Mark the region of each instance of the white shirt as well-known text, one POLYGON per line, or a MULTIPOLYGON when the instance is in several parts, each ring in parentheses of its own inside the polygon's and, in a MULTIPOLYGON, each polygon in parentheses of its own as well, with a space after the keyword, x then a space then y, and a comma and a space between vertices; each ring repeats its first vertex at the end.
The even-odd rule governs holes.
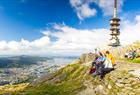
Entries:
POLYGON ((112 63, 110 59, 106 58, 105 63, 104 61, 105 68, 113 68, 113 67, 112 63))

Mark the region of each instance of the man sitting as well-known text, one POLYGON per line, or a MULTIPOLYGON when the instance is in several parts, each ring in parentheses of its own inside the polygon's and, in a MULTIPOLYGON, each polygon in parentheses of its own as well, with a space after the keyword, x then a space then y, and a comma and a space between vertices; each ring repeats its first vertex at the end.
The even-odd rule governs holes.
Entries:
POLYGON ((92 61, 92 67, 95 67, 95 72, 92 74, 95 78, 96 75, 100 74, 101 68, 104 68, 103 62, 104 63, 106 59, 100 51, 98 56, 97 54, 97 56, 94 61, 93 63, 92 61))

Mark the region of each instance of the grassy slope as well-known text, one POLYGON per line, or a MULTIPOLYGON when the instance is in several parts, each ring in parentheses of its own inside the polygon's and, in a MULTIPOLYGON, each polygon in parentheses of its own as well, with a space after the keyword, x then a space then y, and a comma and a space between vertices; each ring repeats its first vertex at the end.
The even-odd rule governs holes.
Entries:
POLYGON ((127 63, 136 63, 140 64, 140 58, 136 58, 132 60, 130 59, 122 59, 119 61, 123 61, 127 63))
MULTIPOLYGON (((82 66, 84 65, 76 64, 71 64, 73 65, 68 65, 68 66, 60 70, 49 77, 48 77, 39 83, 36 84, 38 85, 32 85, 27 88, 26 89, 24 92, 19 92, 21 93, 25 93, 27 95, 43 95, 47 94, 52 95, 72 95, 76 94, 80 90, 84 89, 85 87, 83 83, 86 78, 90 79, 90 76, 88 76, 87 71, 88 67, 82 66)), ((19 95, 19 93, 15 92, 17 93, 13 93, 19 95)))

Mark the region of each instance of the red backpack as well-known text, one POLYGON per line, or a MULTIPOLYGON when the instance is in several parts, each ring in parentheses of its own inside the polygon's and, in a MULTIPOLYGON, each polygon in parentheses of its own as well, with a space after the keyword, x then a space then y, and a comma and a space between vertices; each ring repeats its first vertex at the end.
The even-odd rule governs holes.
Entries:
POLYGON ((94 73, 96 69, 95 68, 91 68, 89 72, 89 74, 93 74, 94 73))

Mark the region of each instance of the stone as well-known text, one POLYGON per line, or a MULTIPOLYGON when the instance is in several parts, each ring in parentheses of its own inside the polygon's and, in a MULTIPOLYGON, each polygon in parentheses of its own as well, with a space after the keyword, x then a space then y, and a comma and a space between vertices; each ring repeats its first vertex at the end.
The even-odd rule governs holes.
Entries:
POLYGON ((104 93, 105 93, 104 88, 102 85, 98 85, 95 89, 95 93, 99 94, 104 93))
POLYGON ((118 79, 117 82, 119 83, 123 83, 123 79, 118 79))
POLYGON ((124 84, 120 83, 116 83, 117 86, 120 87, 124 87, 124 84))
POLYGON ((134 88, 136 89, 140 88, 139 85, 135 85, 134 88))
POLYGON ((126 79, 122 82, 125 84, 130 84, 131 82, 131 80, 127 79, 126 79))
POLYGON ((133 92, 130 92, 129 95, 137 95, 133 92))
POLYGON ((124 90, 123 88, 121 92, 125 94, 122 95, 130 95, 128 94, 132 91, 128 89, 126 87, 124 90))
POLYGON ((125 87, 125 89, 130 90, 134 89, 130 87, 125 87))
POLYGON ((125 84, 125 87, 131 87, 131 84, 125 84))
POLYGON ((140 70, 140 69, 137 69, 129 73, 134 75, 140 77, 140 72, 139 74, 140 70))
POLYGON ((138 83, 135 81, 130 84, 135 85, 138 83))
POLYGON ((109 83, 108 88, 109 89, 113 88, 112 87, 109 83))

